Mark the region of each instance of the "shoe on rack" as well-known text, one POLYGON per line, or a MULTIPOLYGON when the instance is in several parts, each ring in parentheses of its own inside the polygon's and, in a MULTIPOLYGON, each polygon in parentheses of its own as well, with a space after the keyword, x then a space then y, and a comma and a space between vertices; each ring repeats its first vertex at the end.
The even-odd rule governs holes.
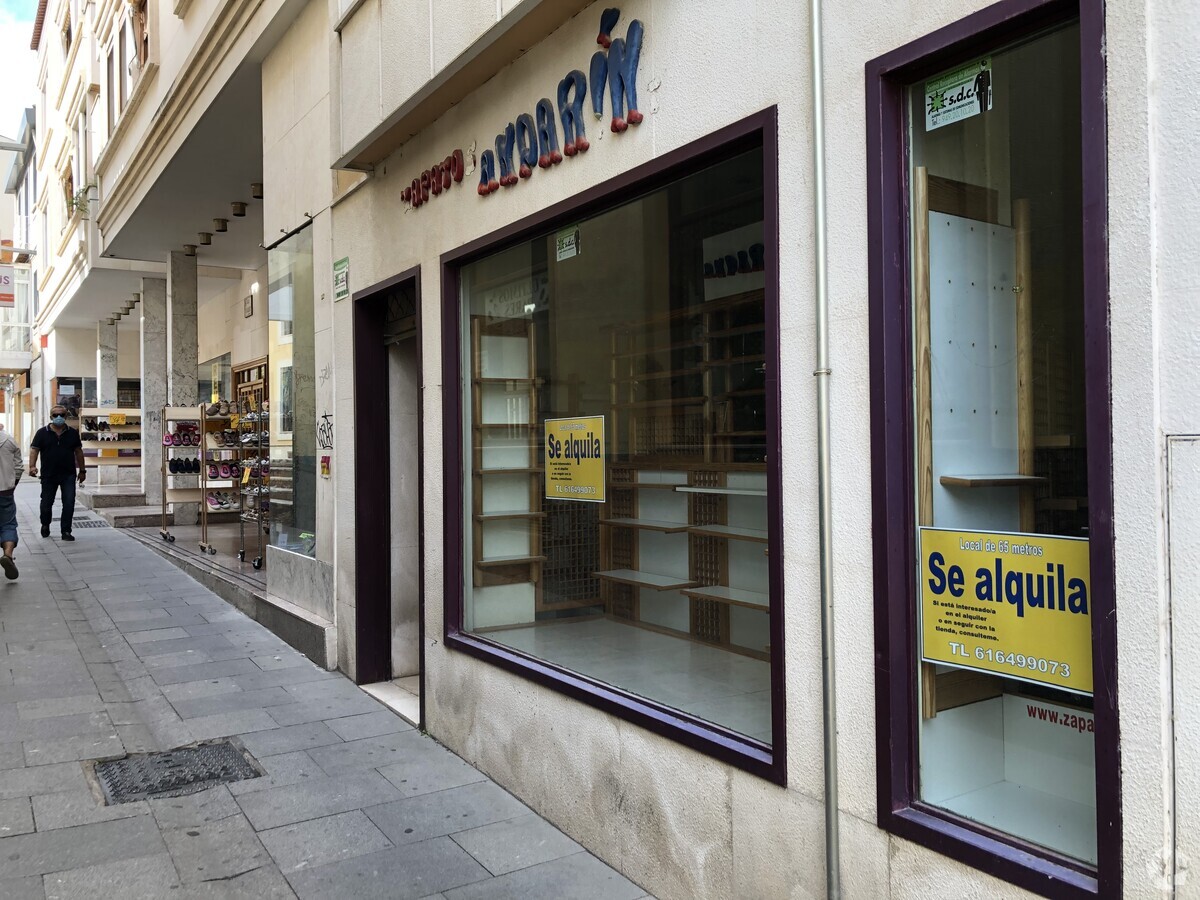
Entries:
POLYGON ((230 407, 229 402, 222 400, 219 404, 220 415, 225 416, 230 415, 230 407))
POLYGON ((204 409, 205 416, 210 417, 220 415, 220 402, 214 402, 204 409))
POLYGON ((227 463, 222 463, 219 470, 221 479, 227 479, 231 478, 231 469, 227 463))
POLYGON ((162 439, 163 446, 172 446, 172 435, 168 432, 169 433, 164 433, 163 440, 162 439))
POLYGON ((214 492, 209 492, 206 496, 206 502, 210 509, 217 509, 220 507, 220 503, 214 492))
POLYGON ((207 478, 210 480, 216 480, 219 476, 219 467, 215 464, 209 464, 207 468, 207 478))
POLYGON ((172 446, 182 446, 182 436, 177 432, 170 436, 172 446))
POLYGON ((173 475, 178 473, 178 460, 174 458, 170 458, 168 461, 168 467, 169 473, 173 475))

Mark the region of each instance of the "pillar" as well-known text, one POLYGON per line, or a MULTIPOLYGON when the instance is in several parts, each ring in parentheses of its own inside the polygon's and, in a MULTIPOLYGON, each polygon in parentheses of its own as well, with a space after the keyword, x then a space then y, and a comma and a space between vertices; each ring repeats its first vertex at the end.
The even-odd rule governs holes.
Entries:
MULTIPOLYGON (((98 407, 117 407, 118 350, 117 325, 113 319, 98 321, 97 328, 97 343, 96 394, 98 407)), ((119 484, 120 471, 117 466, 101 465, 94 474, 96 485, 119 484)))
POLYGON ((187 256, 181 252, 170 252, 167 269, 168 391, 170 406, 194 406, 198 403, 197 360, 198 350, 197 312, 198 290, 196 258, 187 256))
POLYGON ((163 425, 161 414, 167 398, 167 381, 164 376, 167 371, 167 281, 161 278, 142 278, 140 353, 142 429, 141 433, 142 487, 148 505, 154 506, 162 503, 161 475, 164 449, 162 445, 163 425))
MULTIPOLYGON (((198 290, 196 257, 179 252, 170 252, 168 261, 166 282, 168 402, 170 406, 196 407, 198 403, 198 332, 197 328, 198 290)), ((172 505, 175 523, 179 525, 194 524, 199 517, 199 505, 194 503, 176 503, 172 505)), ((170 478, 171 486, 181 488, 199 487, 199 477, 193 476, 170 478)))

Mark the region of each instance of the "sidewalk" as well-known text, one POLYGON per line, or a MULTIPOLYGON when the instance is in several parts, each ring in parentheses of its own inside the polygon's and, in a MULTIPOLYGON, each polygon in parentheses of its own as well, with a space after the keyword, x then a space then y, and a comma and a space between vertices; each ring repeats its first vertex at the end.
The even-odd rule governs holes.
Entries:
POLYGON ((573 842, 475 769, 401 720, 338 673, 327 673, 139 543, 107 527, 85 527, 96 516, 80 507, 75 544, 38 535, 36 483, 25 483, 18 490, 20 580, 0 583, 0 628, 4 641, 0 688, 0 897, 7 898, 318 898, 641 898, 645 893, 573 842), (183 797, 105 806, 82 763, 225 737, 240 743, 268 774, 183 797))

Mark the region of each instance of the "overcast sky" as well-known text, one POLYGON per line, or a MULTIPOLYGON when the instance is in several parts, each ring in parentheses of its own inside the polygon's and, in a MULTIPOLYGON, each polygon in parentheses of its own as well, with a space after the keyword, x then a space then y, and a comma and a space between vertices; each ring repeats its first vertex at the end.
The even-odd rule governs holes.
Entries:
POLYGON ((36 69, 36 55, 29 48, 37 5, 36 0, 0 0, 0 133, 15 140, 18 136, 21 112, 26 106, 35 106, 34 97, 36 69))

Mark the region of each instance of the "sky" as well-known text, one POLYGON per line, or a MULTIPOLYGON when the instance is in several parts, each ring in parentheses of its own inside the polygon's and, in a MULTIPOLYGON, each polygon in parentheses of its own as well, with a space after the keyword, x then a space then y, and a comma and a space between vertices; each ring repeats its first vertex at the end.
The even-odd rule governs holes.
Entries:
POLYGON ((0 0, 0 134, 15 140, 18 136, 21 113, 25 107, 35 105, 36 54, 29 47, 37 4, 36 0, 0 0))

